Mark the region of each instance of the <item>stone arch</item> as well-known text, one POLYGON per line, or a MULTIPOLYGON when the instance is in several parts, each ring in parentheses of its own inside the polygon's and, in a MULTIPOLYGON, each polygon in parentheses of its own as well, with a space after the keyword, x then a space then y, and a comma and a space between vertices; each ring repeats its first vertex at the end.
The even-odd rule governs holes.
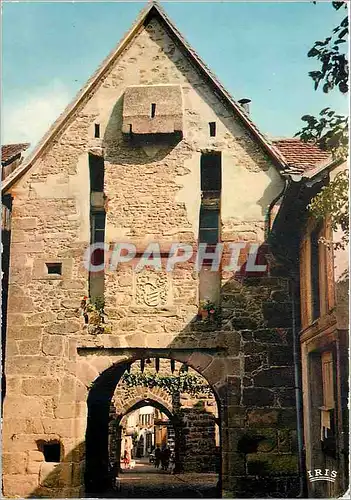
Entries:
POLYGON ((224 376, 225 371, 222 365, 225 360, 220 357, 213 356, 205 352, 195 352, 188 350, 180 350, 149 348, 130 349, 128 355, 120 356, 118 361, 109 366, 93 380, 88 379, 97 372, 93 362, 95 355, 90 356, 84 363, 89 366, 90 360, 93 368, 84 373, 84 383, 89 389, 87 400, 88 409, 86 435, 86 465, 85 476, 86 494, 93 496, 103 494, 109 484, 108 457, 108 438, 111 402, 117 385, 126 370, 137 360, 154 357, 173 359, 192 368, 206 380, 214 394, 218 408, 219 419, 221 419, 222 410, 221 399, 221 389, 225 382, 224 376))
POLYGON ((133 400, 131 401, 129 406, 128 406, 123 414, 119 416, 121 419, 128 414, 144 406, 152 406, 158 409, 167 415, 170 420, 174 420, 174 415, 170 407, 165 406, 163 402, 156 399, 151 399, 147 398, 145 399, 139 399, 135 401, 133 400))
MULTIPOLYGON (((113 401, 116 411, 117 416, 121 415, 125 415, 131 411, 130 408, 139 403, 139 401, 147 401, 154 402, 160 405, 164 408, 171 414, 173 410, 172 405, 172 399, 170 395, 165 391, 159 388, 154 388, 136 387, 129 391, 129 397, 125 399, 121 397, 114 397, 113 401)), ((149 405, 153 406, 152 404, 149 405)))
POLYGON ((142 394, 138 396, 129 398, 124 404, 120 406, 120 412, 116 412, 115 405, 111 409, 110 415, 111 419, 109 432, 111 437, 109 455, 110 460, 112 463, 119 462, 119 458, 121 455, 121 447, 122 441, 121 428, 120 426, 124 418, 130 413, 145 406, 151 406, 158 409, 167 416, 174 430, 176 441, 176 455, 179 464, 179 450, 180 422, 177 416, 173 413, 171 404, 150 391, 147 391, 146 398, 142 394))
POLYGON ((96 354, 89 354, 80 359, 76 375, 79 381, 89 389, 97 382, 104 373, 110 373, 114 371, 116 366, 125 365, 127 366, 142 358, 149 357, 153 358, 157 357, 171 359, 187 365, 192 368, 207 381, 214 393, 218 402, 220 402, 220 388, 225 382, 225 375, 228 371, 225 366, 227 359, 220 356, 214 356, 206 352, 193 352, 179 350, 152 348, 131 348, 127 350, 132 354, 114 356, 108 355, 104 355, 96 349, 96 354))

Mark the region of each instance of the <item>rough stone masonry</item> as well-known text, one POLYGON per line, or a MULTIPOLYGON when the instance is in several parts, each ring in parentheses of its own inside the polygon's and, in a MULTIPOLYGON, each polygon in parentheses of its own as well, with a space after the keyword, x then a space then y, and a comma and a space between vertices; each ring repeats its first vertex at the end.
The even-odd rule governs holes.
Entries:
MULTIPOLYGON (((287 278, 276 276, 272 266, 265 276, 225 273, 218 275, 220 290, 219 317, 215 322, 197 321, 202 275, 194 271, 190 263, 178 266, 171 274, 147 269, 138 275, 128 263, 104 275, 104 298, 110 333, 91 336, 76 311, 84 295, 89 296, 89 276, 81 258, 91 241, 90 208, 89 153, 104 158, 104 208, 106 215, 105 241, 109 243, 124 240, 143 248, 149 241, 157 241, 166 246, 175 241, 197 245, 201 202, 200 157, 208 151, 221 153, 220 238, 225 244, 241 241, 265 244, 266 217, 270 203, 283 189, 283 180, 269 151, 214 87, 211 77, 203 72, 158 8, 153 7, 128 35, 121 47, 100 69, 95 78, 35 156, 29 169, 10 187, 13 203, 6 364, 7 393, 4 405, 3 432, 3 484, 5 496, 84 497, 92 447, 86 440, 88 413, 95 419, 93 394, 100 392, 101 400, 111 398, 123 367, 147 354, 155 357, 172 358, 197 370, 211 385, 218 401, 221 438, 221 496, 230 497, 282 495, 295 497, 298 480, 290 302, 287 278), (122 131, 123 97, 130 86, 157 86, 178 85, 182 96, 182 131, 159 140, 156 126, 141 142, 122 131), (51 445, 60 447, 57 461, 47 461, 47 449, 51 445), (61 264, 61 273, 49 274, 49 264, 61 264), (157 300, 148 300, 149 289, 157 290, 157 300), (216 136, 209 134, 209 123, 216 123, 216 136), (99 124, 100 137, 95 137, 95 124, 99 124)), ((94 449, 103 475, 105 450, 94 449)), ((105 443, 109 423, 100 421, 101 443, 105 443)), ((147 121, 140 120, 147 133, 147 121)), ((209 279, 209 292, 215 283, 209 279)))

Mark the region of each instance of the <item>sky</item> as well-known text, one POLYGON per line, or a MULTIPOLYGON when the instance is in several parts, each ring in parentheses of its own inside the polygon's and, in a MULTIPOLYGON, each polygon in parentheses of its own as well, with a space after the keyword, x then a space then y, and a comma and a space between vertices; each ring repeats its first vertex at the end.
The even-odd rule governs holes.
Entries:
MULTIPOLYGON (((318 61, 307 57, 307 53, 316 40, 323 40, 340 21, 346 12, 336 12, 328 2, 267 2, 263 1, 229 2, 184 2, 161 2, 164 9, 183 35, 235 99, 248 98, 252 99, 250 111, 253 120, 263 133, 271 137, 291 137, 302 127, 301 116, 305 114, 318 114, 322 108, 329 106, 341 113, 347 114, 347 98, 337 91, 327 94, 315 90, 308 72, 319 68, 318 61)), ((14 2, 4 0, 2 4, 2 119, 1 136, 2 143, 29 142, 34 146, 105 58, 129 29, 146 2, 90 2, 32 1, 14 2)))

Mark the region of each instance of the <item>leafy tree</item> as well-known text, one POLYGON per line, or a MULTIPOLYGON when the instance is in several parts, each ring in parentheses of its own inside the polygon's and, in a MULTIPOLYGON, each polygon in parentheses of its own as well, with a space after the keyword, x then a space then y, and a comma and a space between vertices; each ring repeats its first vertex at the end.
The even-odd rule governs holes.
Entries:
MULTIPOLYGON (((348 93, 348 78, 349 68, 346 51, 344 48, 347 41, 349 32, 348 25, 348 16, 345 16, 338 26, 332 30, 332 34, 323 41, 316 41, 308 53, 308 57, 317 59, 320 63, 320 69, 308 73, 314 82, 314 86, 315 90, 321 87, 324 93, 328 93, 333 90, 337 90, 344 94, 348 93)), ((338 114, 329 108, 326 108, 322 110, 317 118, 311 115, 303 115, 302 120, 307 123, 304 128, 296 134, 305 142, 311 141, 317 144, 322 150, 329 151, 336 158, 346 158, 348 150, 348 118, 338 114)), ((337 2, 332 2, 332 6, 337 10, 347 7, 347 1, 341 1, 337 2)))
MULTIPOLYGON (((308 73, 314 82, 315 91, 321 87, 325 94, 335 89, 345 95, 348 91, 348 80, 349 68, 346 51, 343 47, 347 41, 349 32, 348 25, 348 16, 345 16, 337 27, 332 30, 332 34, 323 41, 316 41, 308 53, 308 57, 317 59, 320 63, 320 69, 308 73)), ((305 115, 301 118, 306 124, 303 129, 296 134, 305 142, 312 142, 318 145, 322 150, 329 151, 334 159, 346 160, 348 153, 348 117, 338 114, 328 107, 322 110, 317 118, 310 115, 305 115)), ((347 171, 336 174, 334 180, 324 187, 321 191, 312 201, 309 207, 310 212, 318 219, 328 217, 334 231, 341 228, 343 232, 342 240, 334 244, 336 248, 344 248, 349 240, 349 204, 348 193, 349 179, 347 171)), ((330 2, 335 10, 347 9, 347 1, 330 2)))
MULTIPOLYGON (((337 173, 334 180, 330 182, 327 186, 323 187, 319 194, 313 198, 309 207, 310 212, 318 219, 323 219, 327 217, 334 232, 341 228, 343 234, 340 241, 334 242, 334 248, 345 248, 349 240, 349 212, 348 191, 349 179, 347 170, 337 173)), ((324 240, 325 244, 330 244, 330 241, 324 240)))

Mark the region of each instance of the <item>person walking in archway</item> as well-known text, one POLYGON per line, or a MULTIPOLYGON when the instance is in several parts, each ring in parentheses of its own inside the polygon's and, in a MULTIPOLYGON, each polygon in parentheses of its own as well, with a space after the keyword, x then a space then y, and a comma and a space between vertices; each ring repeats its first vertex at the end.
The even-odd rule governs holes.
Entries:
POLYGON ((161 451, 159 447, 158 446, 155 450, 154 454, 155 456, 155 468, 159 468, 161 460, 161 451))
POLYGON ((168 470, 171 453, 171 451, 166 445, 165 447, 161 452, 161 458, 162 470, 166 471, 168 470))
POLYGON ((124 467, 125 469, 129 468, 130 464, 130 458, 127 450, 125 450, 124 453, 123 459, 124 467))

